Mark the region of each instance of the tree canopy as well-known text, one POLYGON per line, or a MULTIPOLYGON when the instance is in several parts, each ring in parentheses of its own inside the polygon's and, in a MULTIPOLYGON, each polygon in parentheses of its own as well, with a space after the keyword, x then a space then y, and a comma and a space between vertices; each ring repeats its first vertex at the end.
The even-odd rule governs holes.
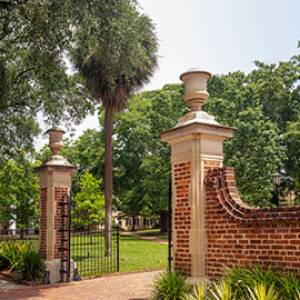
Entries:
POLYGON ((82 228, 90 228, 94 225, 98 225, 103 221, 104 217, 104 198, 103 193, 101 190, 101 180, 97 179, 89 172, 85 171, 85 172, 81 174, 79 184, 79 190, 73 198, 73 205, 72 214, 73 212, 72 222, 75 227, 82 228))
POLYGON ((91 95, 103 104, 105 111, 104 131, 105 147, 104 157, 105 169, 104 179, 105 209, 105 222, 106 252, 108 256, 111 250, 111 236, 113 193, 112 145, 113 125, 113 112, 118 112, 124 109, 130 95, 148 82, 157 64, 157 51, 158 45, 152 21, 149 17, 141 13, 138 9, 136 1, 128 0, 115 0, 113 1, 93 1, 93 10, 89 10, 88 16, 83 12, 83 24, 87 26, 78 27, 74 30, 75 44, 74 49, 70 51, 72 60, 84 78, 86 86, 91 95))
POLYGON ((86 91, 81 78, 76 72, 68 67, 67 55, 74 45, 73 33, 76 27, 80 25, 80 5, 86 1, 54 0, 41 1, 31 0, 25 1, 7 0, 0 2, 0 114, 1 121, 0 126, 0 162, 10 158, 18 158, 20 152, 32 150, 33 139, 39 132, 39 125, 37 121, 38 112, 46 122, 57 125, 60 121, 77 122, 83 118, 88 112, 93 110, 92 99, 86 91))
POLYGON ((10 223, 15 222, 18 228, 30 228, 38 226, 38 206, 39 186, 38 179, 33 170, 33 164, 23 157, 22 164, 11 159, 6 162, 0 170, 0 220, 4 220, 10 223))
MULTIPOLYGON (((223 75, 214 76, 209 85, 210 98, 204 109, 217 118, 220 123, 238 128, 233 139, 225 143, 225 164, 235 168, 238 186, 244 200, 253 205, 266 206, 270 205, 273 189, 272 174, 281 170, 298 182, 300 177, 298 165, 299 155, 299 82, 299 57, 295 56, 286 62, 269 65, 257 62, 254 70, 248 74, 239 71, 223 75)), ((118 200, 118 207, 131 216, 138 214, 157 214, 167 208, 168 186, 170 175, 170 154, 169 147, 160 141, 160 133, 174 126, 178 119, 188 110, 183 100, 183 85, 167 85, 159 90, 143 92, 135 95, 129 103, 128 109, 115 116, 115 121, 113 145, 114 149, 114 176, 115 196, 118 200)), ((103 152, 85 148, 84 154, 90 152, 97 156, 97 163, 103 159, 103 152)), ((97 169, 97 176, 103 175, 103 166, 97 169)), ((80 138, 85 139, 93 133, 89 131, 80 138)), ((90 161, 89 169, 93 169, 95 158, 90 161)), ((93 132, 94 137, 103 134, 103 128, 99 133, 93 132)))

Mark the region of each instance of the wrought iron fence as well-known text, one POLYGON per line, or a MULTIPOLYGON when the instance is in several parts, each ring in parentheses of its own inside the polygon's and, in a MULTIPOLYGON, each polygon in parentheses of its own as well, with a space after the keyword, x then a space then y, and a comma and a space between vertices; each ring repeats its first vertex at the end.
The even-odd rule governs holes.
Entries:
POLYGON ((37 251, 39 247, 39 230, 37 229, 23 229, 3 230, 4 229, 0 230, 0 243, 4 241, 20 242, 32 245, 37 251))
POLYGON ((106 255, 105 246, 105 234, 103 229, 97 229, 95 230, 84 230, 80 231, 76 230, 72 230, 71 235, 71 246, 70 255, 72 260, 75 261, 79 274, 84 277, 100 276, 107 273, 115 272, 119 271, 119 229, 113 229, 111 232, 112 237, 111 248, 111 253, 108 255, 106 255))

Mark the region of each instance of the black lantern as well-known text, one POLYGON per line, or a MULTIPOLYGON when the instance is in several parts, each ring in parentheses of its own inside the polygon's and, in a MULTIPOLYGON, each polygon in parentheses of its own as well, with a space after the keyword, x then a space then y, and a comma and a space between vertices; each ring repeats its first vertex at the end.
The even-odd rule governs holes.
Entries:
POLYGON ((272 178, 275 186, 278 185, 280 185, 280 183, 282 175, 280 173, 276 173, 272 175, 272 178))
POLYGON ((281 205, 280 204, 280 197, 279 199, 280 191, 280 184, 282 175, 280 173, 276 173, 272 175, 273 182, 275 186, 275 190, 273 194, 273 199, 272 199, 273 201, 272 202, 277 206, 281 205))

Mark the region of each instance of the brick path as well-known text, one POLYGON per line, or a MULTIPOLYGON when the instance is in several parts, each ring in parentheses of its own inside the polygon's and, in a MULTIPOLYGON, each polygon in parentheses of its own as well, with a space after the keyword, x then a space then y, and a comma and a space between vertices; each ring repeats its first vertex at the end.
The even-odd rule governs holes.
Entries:
POLYGON ((27 287, 22 289, 8 290, 0 290, 0 300, 38 300, 42 299, 53 300, 145 300, 150 298, 153 280, 158 275, 160 271, 152 271, 150 272, 146 272, 116 275, 103 277, 95 279, 85 280, 78 282, 74 282, 67 284, 56 285, 51 287, 27 287))

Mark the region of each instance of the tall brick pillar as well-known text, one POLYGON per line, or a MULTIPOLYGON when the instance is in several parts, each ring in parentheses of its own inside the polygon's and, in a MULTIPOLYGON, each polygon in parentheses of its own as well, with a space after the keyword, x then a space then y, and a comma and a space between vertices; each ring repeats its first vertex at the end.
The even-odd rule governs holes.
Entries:
POLYGON ((161 139, 169 144, 171 148, 173 203, 173 266, 174 270, 183 271, 189 276, 196 279, 205 277, 206 236, 205 221, 205 193, 204 178, 206 173, 209 168, 222 166, 223 156, 223 141, 233 136, 234 129, 221 125, 211 116, 207 113, 201 110, 202 105, 208 100, 207 85, 207 81, 211 76, 210 72, 196 70, 192 70, 181 74, 180 79, 184 82, 185 88, 184 99, 191 110, 179 120, 175 127, 161 134, 161 139))
POLYGON ((40 253, 45 262, 47 271, 49 271, 51 283, 60 282, 61 254, 61 242, 62 238, 67 238, 67 232, 61 232, 62 222, 61 216, 62 212, 59 202, 66 201, 65 195, 69 195, 70 193, 72 181, 72 176, 77 169, 69 163, 66 159, 62 157, 59 153, 63 145, 61 141, 62 137, 65 132, 62 129, 54 128, 47 131, 49 135, 49 147, 52 152, 51 158, 36 169, 36 171, 40 178, 40 253))

